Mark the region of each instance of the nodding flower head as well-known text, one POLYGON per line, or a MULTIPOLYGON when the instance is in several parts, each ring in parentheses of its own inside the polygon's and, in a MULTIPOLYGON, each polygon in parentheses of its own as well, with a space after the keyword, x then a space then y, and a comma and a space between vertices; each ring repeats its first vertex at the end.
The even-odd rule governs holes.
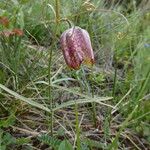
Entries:
POLYGON ((93 49, 92 49, 90 37, 87 31, 79 27, 75 26, 63 32, 61 36, 60 42, 63 53, 66 63, 69 67, 69 68, 74 69, 79 69, 82 63, 88 65, 88 66, 92 66, 94 63, 94 58, 93 49))

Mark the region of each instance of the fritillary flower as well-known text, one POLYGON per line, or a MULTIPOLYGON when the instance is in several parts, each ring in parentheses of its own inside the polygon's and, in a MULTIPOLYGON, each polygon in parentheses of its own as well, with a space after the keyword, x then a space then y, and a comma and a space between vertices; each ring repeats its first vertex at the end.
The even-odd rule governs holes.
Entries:
POLYGON ((61 36, 60 42, 63 53, 66 63, 70 68, 75 69, 79 69, 82 63, 88 65, 88 66, 92 66, 94 63, 94 58, 93 49, 92 49, 90 37, 87 31, 79 27, 75 26, 63 32, 61 36))

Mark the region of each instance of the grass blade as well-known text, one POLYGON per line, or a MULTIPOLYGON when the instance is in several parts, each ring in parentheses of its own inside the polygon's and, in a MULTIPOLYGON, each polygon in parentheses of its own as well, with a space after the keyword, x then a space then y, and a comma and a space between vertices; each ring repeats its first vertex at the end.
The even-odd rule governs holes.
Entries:
POLYGON ((5 86, 1 84, 0 83, 0 88, 4 90, 5 91, 10 94, 17 99, 18 99, 29 104, 33 106, 41 109, 48 112, 51 112, 50 109, 49 109, 41 104, 38 103, 30 99, 18 94, 18 93, 15 92, 9 89, 5 86))

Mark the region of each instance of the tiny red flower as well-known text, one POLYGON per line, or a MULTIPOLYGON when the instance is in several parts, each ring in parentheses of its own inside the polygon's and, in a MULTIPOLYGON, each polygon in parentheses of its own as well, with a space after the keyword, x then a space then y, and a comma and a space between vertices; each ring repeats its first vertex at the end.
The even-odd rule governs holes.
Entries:
POLYGON ((3 37, 8 37, 16 35, 17 36, 22 36, 24 34, 22 30, 20 29, 15 29, 17 28, 13 29, 12 31, 8 30, 3 30, 5 31, 0 32, 0 35, 5 36, 3 37))
POLYGON ((9 23, 9 22, 8 18, 4 16, 0 16, 0 24, 1 24, 6 27, 8 27, 9 23))
POLYGON ((5 37, 9 37, 15 34, 13 32, 8 30, 3 30, 5 31, 0 32, 0 36, 1 35, 5 37))
POLYGON ((12 30, 13 33, 18 36, 22 36, 24 34, 22 30, 20 29, 15 28, 15 29, 12 30))
POLYGON ((94 56, 89 35, 87 31, 81 28, 76 26, 69 29, 62 33, 60 41, 61 47, 66 63, 70 68, 75 69, 79 69, 82 63, 92 66, 91 65, 95 64, 94 63, 94 56))

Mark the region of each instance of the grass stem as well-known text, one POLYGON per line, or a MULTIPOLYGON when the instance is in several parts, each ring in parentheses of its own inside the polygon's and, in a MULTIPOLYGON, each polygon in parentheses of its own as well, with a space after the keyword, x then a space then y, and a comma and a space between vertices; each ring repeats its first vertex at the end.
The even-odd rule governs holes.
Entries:
MULTIPOLYGON (((53 52, 51 47, 50 49, 49 59, 48 70, 48 81, 49 85, 48 90, 48 96, 50 103, 50 111, 51 109, 50 118, 50 126, 51 136, 53 136, 53 99, 52 94, 51 79, 51 74, 52 62, 52 58, 53 52)), ((56 10, 55 8, 56 16, 56 26, 55 30, 56 28, 55 35, 54 39, 56 39, 56 35, 58 27, 59 21, 60 20, 59 17, 59 0, 55 0, 55 6, 56 10)))
POLYGON ((59 0, 55 0, 55 6, 56 18, 56 24, 59 24, 60 18, 60 14, 59 10, 61 9, 59 9, 60 3, 59 5, 59 0))

